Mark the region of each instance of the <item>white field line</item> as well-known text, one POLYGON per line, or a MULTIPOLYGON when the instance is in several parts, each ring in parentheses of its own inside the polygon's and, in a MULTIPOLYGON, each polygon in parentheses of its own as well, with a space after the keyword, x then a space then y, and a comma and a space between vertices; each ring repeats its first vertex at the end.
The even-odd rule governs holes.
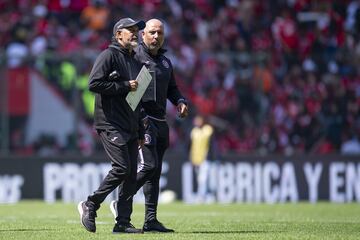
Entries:
MULTIPOLYGON (((96 224, 99 225, 104 225, 113 224, 113 222, 101 221, 96 221, 96 224)), ((80 224, 79 220, 67 220, 66 223, 69 224, 80 224)))

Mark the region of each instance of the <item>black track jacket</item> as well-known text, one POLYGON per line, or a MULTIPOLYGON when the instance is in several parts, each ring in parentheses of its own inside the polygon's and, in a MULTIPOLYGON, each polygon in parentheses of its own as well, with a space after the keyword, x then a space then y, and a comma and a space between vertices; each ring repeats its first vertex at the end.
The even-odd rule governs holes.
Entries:
POLYGON ((163 49, 159 49, 158 54, 154 56, 150 52, 145 44, 141 43, 138 47, 135 48, 135 57, 138 61, 147 66, 150 71, 155 71, 155 79, 151 80, 156 82, 150 85, 146 91, 142 100, 142 106, 147 114, 153 117, 160 119, 164 119, 166 114, 166 104, 168 99, 175 105, 181 102, 187 103, 185 99, 180 92, 176 84, 174 76, 173 69, 172 65, 169 59, 162 54, 167 51, 163 49), (152 96, 155 90, 155 99, 152 99, 145 96, 150 93, 152 96), (144 98, 148 98, 145 100, 144 98))
POLYGON ((94 64, 89 79, 89 90, 95 93, 95 104, 94 121, 95 129, 100 130, 116 130, 120 132, 125 143, 132 138, 137 137, 143 140, 144 129, 139 114, 139 105, 134 112, 125 100, 125 99, 130 90, 129 80, 135 79, 140 70, 142 65, 134 59, 135 52, 130 53, 119 44, 117 42, 113 41, 108 48, 101 52, 94 64), (109 80, 109 74, 114 71, 117 71, 120 77, 114 80, 109 80))

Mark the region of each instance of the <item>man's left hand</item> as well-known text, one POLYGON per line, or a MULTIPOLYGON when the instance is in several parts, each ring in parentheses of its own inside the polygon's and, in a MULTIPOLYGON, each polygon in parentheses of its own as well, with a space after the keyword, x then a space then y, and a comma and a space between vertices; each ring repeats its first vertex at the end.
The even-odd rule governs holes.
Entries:
POLYGON ((188 114, 188 109, 187 105, 183 103, 179 103, 177 106, 177 110, 179 114, 179 117, 182 118, 186 117, 188 114))

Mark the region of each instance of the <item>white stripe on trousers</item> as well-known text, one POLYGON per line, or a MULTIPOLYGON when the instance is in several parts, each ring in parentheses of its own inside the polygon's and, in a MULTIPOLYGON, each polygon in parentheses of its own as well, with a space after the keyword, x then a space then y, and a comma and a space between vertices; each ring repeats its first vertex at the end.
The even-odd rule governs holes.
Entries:
POLYGON ((138 152, 139 150, 140 163, 138 165, 137 169, 137 173, 138 173, 143 169, 144 165, 144 159, 142 149, 140 146, 139 148, 138 152))

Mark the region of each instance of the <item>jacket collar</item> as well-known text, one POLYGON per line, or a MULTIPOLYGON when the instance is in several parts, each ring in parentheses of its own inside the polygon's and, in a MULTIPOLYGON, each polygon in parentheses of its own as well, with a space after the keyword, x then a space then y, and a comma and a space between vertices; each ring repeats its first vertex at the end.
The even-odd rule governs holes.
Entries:
MULTIPOLYGON (((130 55, 129 51, 127 51, 129 50, 125 48, 114 39, 112 39, 112 40, 108 47, 111 48, 115 49, 123 53, 124 54, 130 55)), ((132 56, 134 53, 134 49, 131 53, 132 56)))

